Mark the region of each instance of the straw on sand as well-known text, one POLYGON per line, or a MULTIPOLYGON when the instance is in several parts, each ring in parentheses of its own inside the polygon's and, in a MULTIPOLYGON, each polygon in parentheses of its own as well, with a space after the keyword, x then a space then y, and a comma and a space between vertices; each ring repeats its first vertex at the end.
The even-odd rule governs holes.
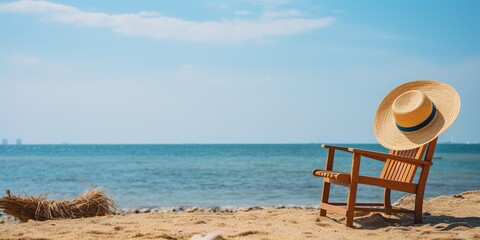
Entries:
POLYGON ((11 195, 10 190, 6 190, 7 197, 0 198, 0 209, 2 209, 4 213, 11 215, 17 218, 22 222, 25 222, 31 219, 41 221, 53 219, 80 218, 99 216, 109 215, 113 214, 116 208, 114 201, 105 194, 100 189, 96 188, 78 196, 72 200, 47 200, 45 196, 27 196, 24 198, 17 196, 11 195))

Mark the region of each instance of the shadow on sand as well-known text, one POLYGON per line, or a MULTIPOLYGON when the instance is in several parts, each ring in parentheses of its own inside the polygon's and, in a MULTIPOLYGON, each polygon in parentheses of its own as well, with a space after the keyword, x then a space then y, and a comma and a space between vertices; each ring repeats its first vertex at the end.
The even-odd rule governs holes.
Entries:
POLYGON ((406 227, 410 227, 426 225, 430 225, 439 230, 446 231, 453 229, 457 227, 464 227, 471 228, 480 227, 480 217, 459 217, 443 215, 437 215, 433 216, 428 214, 424 215, 422 224, 414 224, 413 216, 409 215, 398 214, 389 216, 378 213, 374 213, 363 217, 356 218, 354 221, 356 224, 355 228, 364 229, 378 229, 387 227, 391 226, 406 227))

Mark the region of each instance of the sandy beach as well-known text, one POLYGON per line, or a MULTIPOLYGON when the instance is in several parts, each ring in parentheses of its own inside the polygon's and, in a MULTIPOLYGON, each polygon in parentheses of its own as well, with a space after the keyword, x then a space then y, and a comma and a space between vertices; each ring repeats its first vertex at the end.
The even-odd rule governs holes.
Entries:
MULTIPOLYGON (((411 216, 405 215, 388 216, 376 213, 355 217, 354 228, 346 228, 342 217, 335 214, 330 214, 326 217, 319 217, 317 209, 300 209, 288 208, 284 209, 266 208, 255 210, 247 209, 230 212, 213 212, 195 211, 131 214, 67 220, 53 220, 42 222, 34 221, 18 224, 6 223, 0 225, 0 239, 153 239, 268 239, 445 239, 480 239, 480 190, 463 192, 457 195, 436 197, 425 200, 424 209, 424 223, 415 225, 411 216)), ((398 200, 397 205, 404 207, 413 207, 414 197, 408 196, 398 200)))

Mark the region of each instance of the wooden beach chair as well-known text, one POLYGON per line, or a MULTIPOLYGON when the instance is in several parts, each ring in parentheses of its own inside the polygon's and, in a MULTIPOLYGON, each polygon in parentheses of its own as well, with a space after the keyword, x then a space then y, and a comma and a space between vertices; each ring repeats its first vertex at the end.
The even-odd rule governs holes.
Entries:
POLYGON ((430 142, 415 149, 399 151, 395 150, 390 150, 389 154, 358 149, 324 145, 322 147, 328 149, 325 170, 317 169, 313 170, 313 175, 324 178, 323 188, 320 205, 320 216, 326 216, 327 211, 329 211, 346 216, 346 227, 353 227, 354 211, 373 212, 383 212, 389 215, 392 213, 403 213, 414 214, 414 223, 422 223, 422 212, 424 193, 429 171, 436 146, 437 137, 430 142), (381 203, 356 203, 357 188, 358 184, 363 184, 376 186, 384 188, 384 201, 381 203), (391 190, 416 194, 415 206, 414 210, 399 208, 391 205, 391 190), (360 164, 362 159, 371 159, 386 162, 379 177, 364 176, 359 174, 360 164), (346 173, 333 171, 334 157, 335 151, 342 151, 352 153, 352 161, 350 173, 346 173), (348 187, 348 199, 346 203, 334 202, 329 202, 329 194, 331 183, 348 187), (417 183, 413 182, 416 172, 419 167, 421 170, 419 179, 417 183))

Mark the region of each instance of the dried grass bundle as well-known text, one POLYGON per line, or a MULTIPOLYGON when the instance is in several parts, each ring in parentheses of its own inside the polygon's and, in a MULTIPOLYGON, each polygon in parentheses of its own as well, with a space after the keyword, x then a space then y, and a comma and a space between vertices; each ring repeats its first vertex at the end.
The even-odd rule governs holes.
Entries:
POLYGON ((22 222, 26 222, 30 219, 41 221, 53 219, 69 219, 109 215, 113 214, 116 208, 113 200, 111 199, 99 189, 96 188, 78 196, 73 200, 47 200, 45 196, 27 196, 23 198, 19 196, 12 196, 9 190, 7 190, 7 196, 0 199, 0 209, 3 209, 4 213, 11 215, 17 218, 22 222))

